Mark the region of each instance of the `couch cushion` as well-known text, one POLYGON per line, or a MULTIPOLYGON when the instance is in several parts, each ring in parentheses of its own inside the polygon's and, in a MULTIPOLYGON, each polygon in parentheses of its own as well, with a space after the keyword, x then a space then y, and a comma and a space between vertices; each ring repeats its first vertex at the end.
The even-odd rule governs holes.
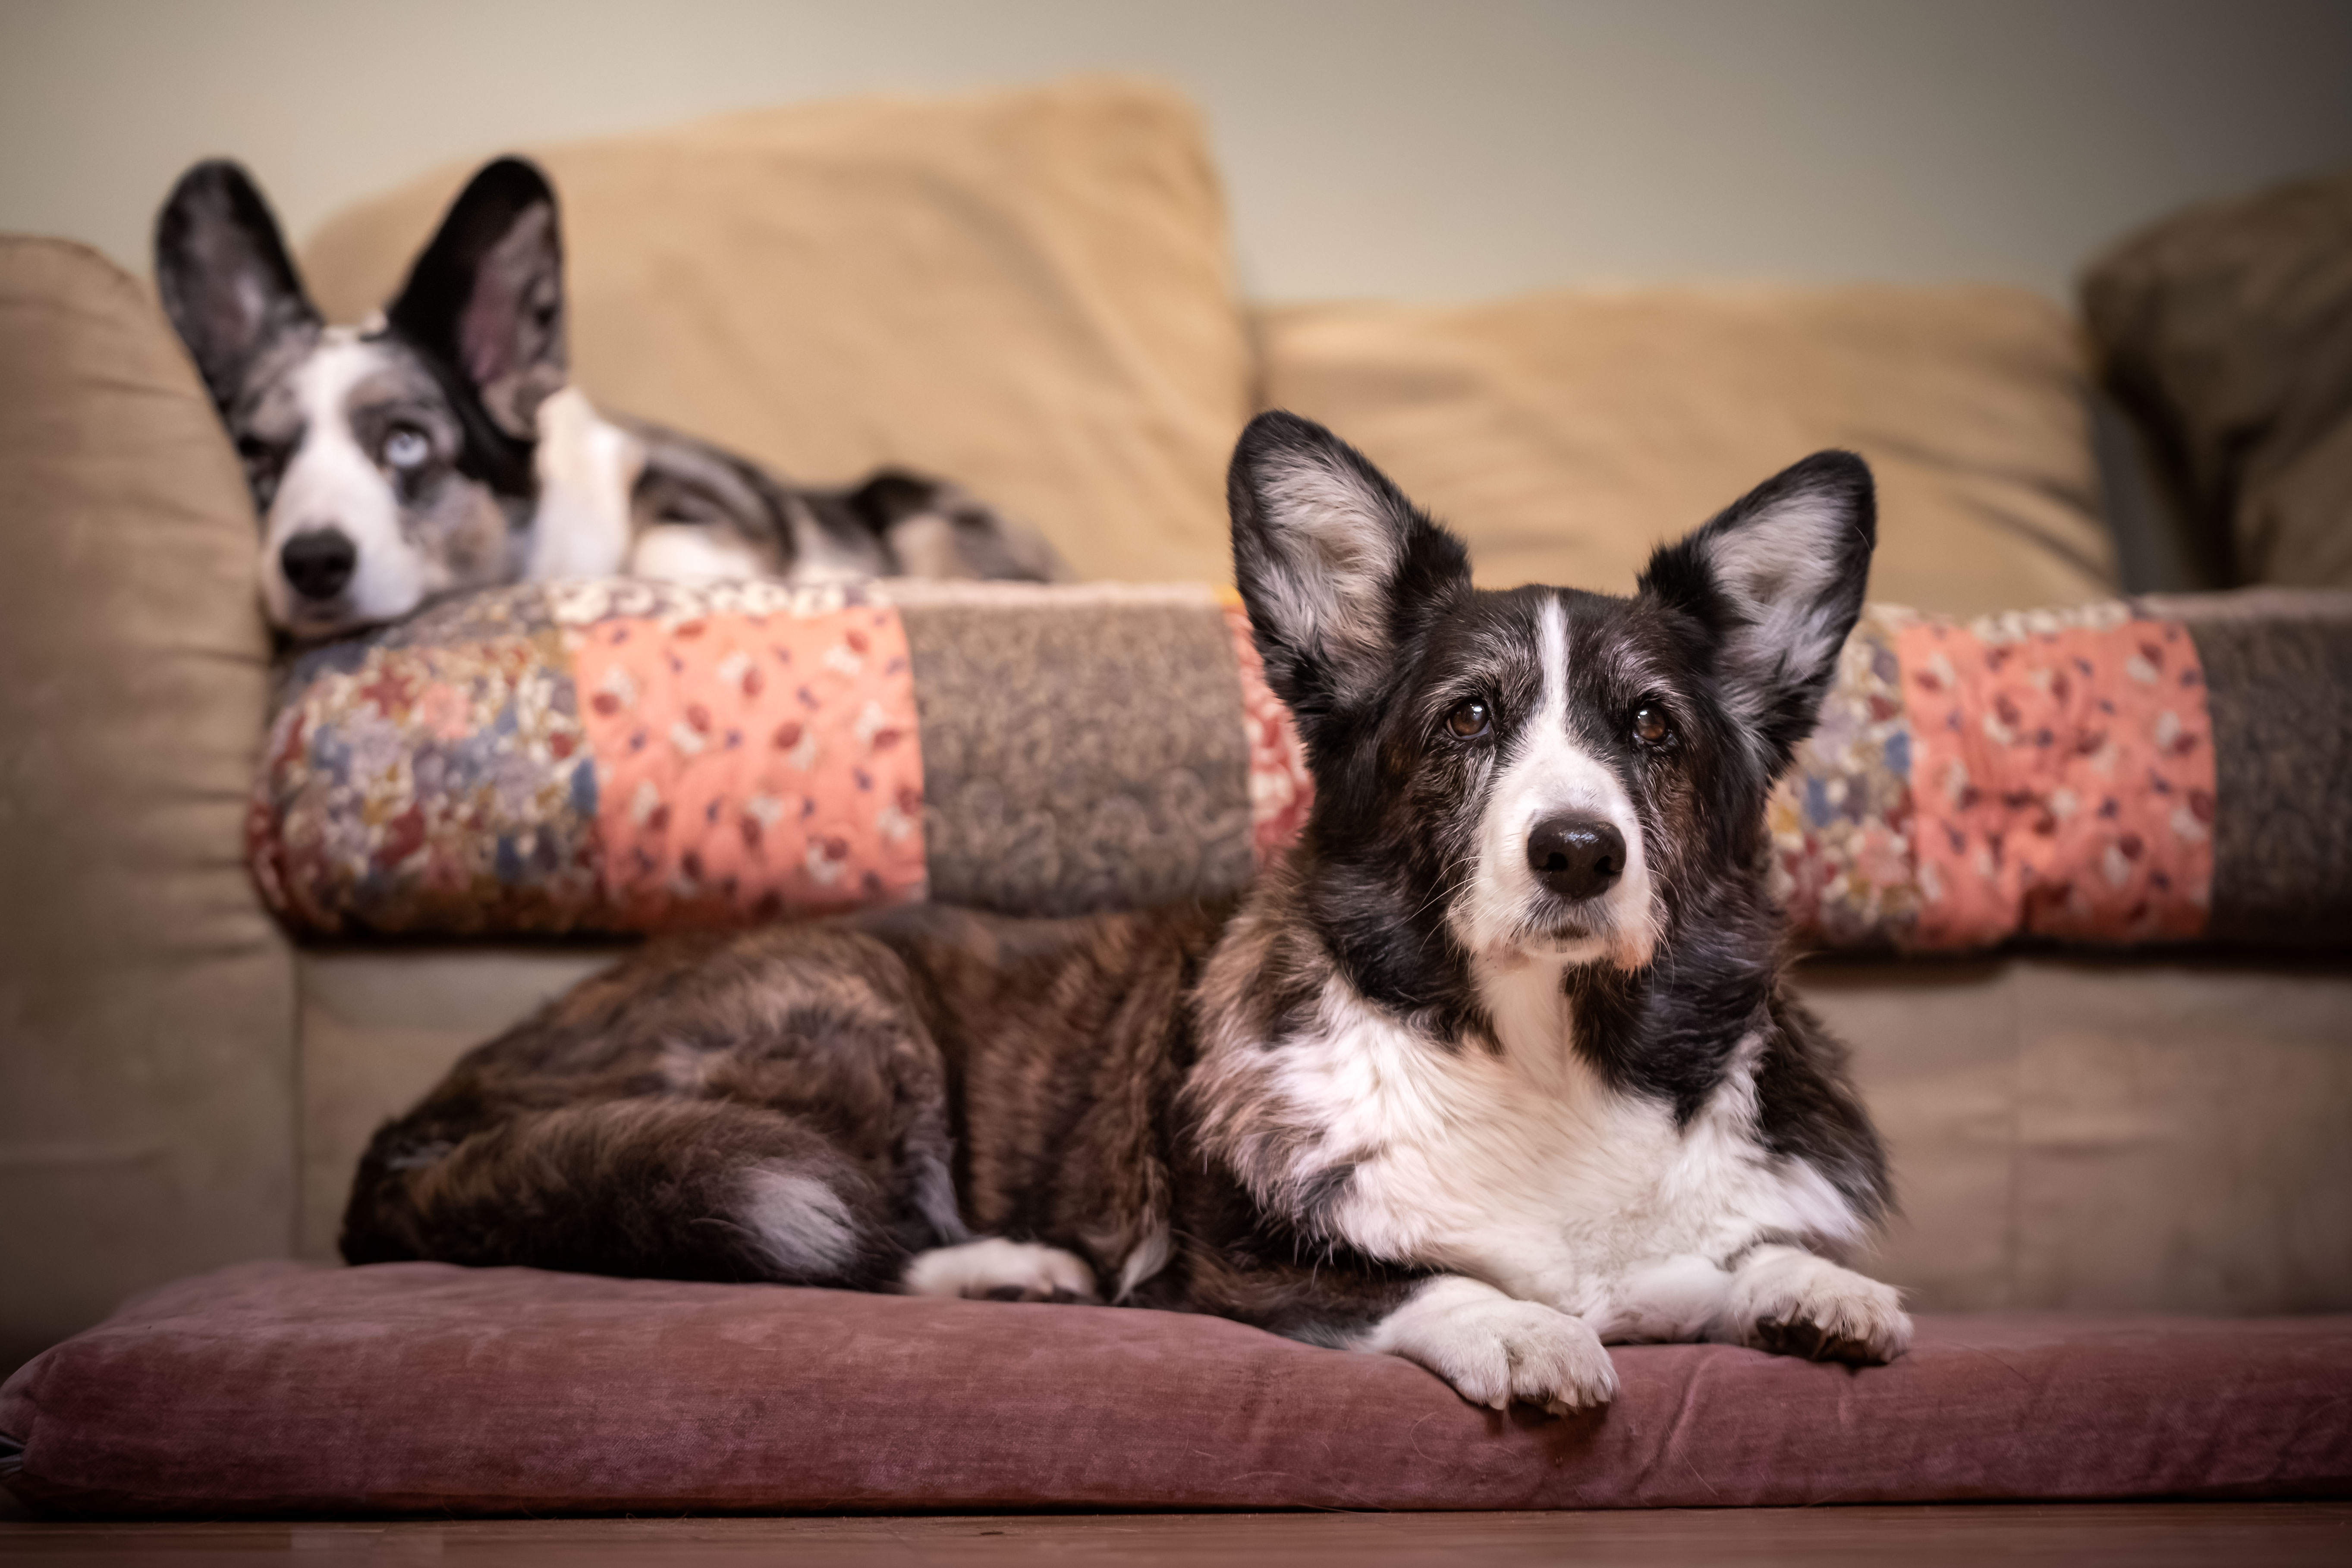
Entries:
MULTIPOLYGON (((616 140, 530 150, 554 177, 563 205, 574 372, 593 398, 737 449, 804 482, 839 482, 887 461, 946 474, 1040 528, 1082 576, 1219 580, 1228 573, 1223 467, 1246 412, 1250 354, 1232 287, 1221 199, 1195 111, 1171 92, 1139 83, 1094 79, 996 96, 927 100, 877 99, 756 111, 616 140)), ((386 300, 470 168, 450 166, 330 219, 302 252, 317 300, 335 319, 356 319, 386 300)))
MULTIPOLYGON (((2259 1313, 2352 1310, 2352 1142, 2342 1135, 2343 1110, 2352 1096, 2352 965, 2183 957, 2092 958, 2040 955, 1958 963, 1809 960, 1795 971, 1800 994, 1851 1047, 1854 1078, 1885 1141, 1902 1208, 1864 1265, 1927 1311, 2049 1309, 2259 1313)), ((301 1256, 331 1261, 354 1170, 374 1129, 418 1100, 467 1048, 499 1033, 626 950, 617 946, 398 943, 300 952, 301 1256)))
POLYGON ((2341 1495, 2352 1483, 2352 1320, 1927 1319, 1904 1359, 1862 1371, 1721 1346, 1619 1347, 1620 1398, 1606 1413, 1559 1421, 1471 1406, 1433 1374, 1396 1358, 1311 1348, 1222 1320, 1132 1310, 978 1303, 403 1264, 347 1270, 253 1265, 169 1287, 24 1370, 0 1392, 0 1431, 24 1446, 12 1489, 43 1506, 114 1513, 368 1511, 902 1510, 988 1508, 1524 1508, 1753 1505, 1929 1500, 2341 1495))
POLYGON ((2116 590, 2113 549, 2103 525, 2079 350, 2068 319, 2039 296, 2005 288, 1857 289, 1675 289, 1547 293, 1460 309, 1353 303, 1276 310, 1264 319, 1265 400, 1330 424, 1469 541, 1481 580, 1495 586, 1536 580, 1625 593, 1654 544, 1685 532, 1780 468, 1822 447, 1848 447, 1869 459, 1880 481, 1880 539, 1870 596, 1955 616, 2089 601, 2116 590))
POLYGON ((0 1368, 102 1315, 127 1293, 215 1262, 284 1253, 292 1198, 292 985, 289 951, 254 898, 237 851, 244 801, 266 714, 268 647, 254 598, 255 525, 242 475, 195 374, 146 288, 91 251, 62 241, 0 237, 0 1368))
MULTIPOLYGON (((1853 1075, 1887 1147, 1900 1207, 1863 1265, 1927 1311, 2077 1310, 2242 1314, 2352 1310, 2352 1141, 2343 1136, 2346 1106, 2352 1105, 2352 964, 2184 955, 2114 957, 2042 954, 1985 962, 1925 963, 1811 960, 1795 971, 1800 994, 1851 1047, 1853 1075)), ((341 1177, 347 1187, 358 1156, 352 1144, 341 1177)))

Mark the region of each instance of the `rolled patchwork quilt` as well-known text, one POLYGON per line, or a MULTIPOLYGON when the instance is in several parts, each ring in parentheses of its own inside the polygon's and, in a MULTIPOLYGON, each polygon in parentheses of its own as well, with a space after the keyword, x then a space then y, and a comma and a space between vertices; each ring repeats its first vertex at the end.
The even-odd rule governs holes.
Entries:
POLYGON ((1244 619, 1207 587, 968 585, 798 589, 753 581, 703 588, 614 580, 501 589, 443 603, 398 626, 301 655, 287 674, 249 817, 250 858, 266 900, 297 931, 446 935, 619 932, 746 923, 927 897, 1025 913, 1066 914, 1233 891, 1296 833, 1306 805, 1296 739, 1256 673, 1244 619))
MULTIPOLYGON (((248 819, 250 860, 266 900, 299 932, 434 935, 615 933, 759 922, 925 897, 1019 913, 1064 915, 1234 892, 1298 833, 1312 793, 1290 717, 1265 687, 1240 607, 1205 586, 900 584, 803 589, 749 582, 701 588, 620 580, 501 589, 442 604, 400 626, 303 654, 287 672, 248 819)), ((1874 605, 1851 637, 1818 730, 1769 803, 1770 877, 1803 940, 1833 947, 1969 951, 2022 937, 2113 944, 2212 939, 2336 944, 2352 936, 2352 596, 2267 593, 2028 613, 1959 624, 1874 605)))

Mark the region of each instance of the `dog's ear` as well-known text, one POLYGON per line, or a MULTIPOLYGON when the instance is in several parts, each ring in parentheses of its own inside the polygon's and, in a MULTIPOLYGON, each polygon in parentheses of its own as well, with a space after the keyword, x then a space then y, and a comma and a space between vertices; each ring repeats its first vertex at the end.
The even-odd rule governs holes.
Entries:
POLYGON ((254 361, 284 332, 315 327, 320 319, 305 294, 269 207, 248 175, 235 163, 215 159, 195 164, 180 178, 158 216, 154 237, 154 274, 161 302, 195 363, 216 405, 226 412, 254 361))
POLYGON ((460 193, 385 314, 393 329, 446 362, 474 389, 491 420, 510 437, 530 439, 541 403, 564 386, 568 375, 561 235, 555 195, 544 174, 525 160, 508 156, 484 166, 460 193))
POLYGON ((1227 479, 1236 576, 1272 689, 1292 708, 1311 752, 1325 719, 1383 689, 1402 644, 1471 583, 1465 547, 1412 504, 1364 456, 1318 424, 1280 411, 1254 418, 1237 443, 1227 479))
POLYGON ((1832 450, 1811 456, 1768 480, 1683 541, 1656 551, 1641 580, 1641 591, 1692 615, 1714 635, 1715 666, 1735 724, 1759 740, 1768 770, 1777 773, 1812 728, 1845 640, 1861 611, 1875 536, 1874 487, 1867 464, 1853 453, 1832 450))

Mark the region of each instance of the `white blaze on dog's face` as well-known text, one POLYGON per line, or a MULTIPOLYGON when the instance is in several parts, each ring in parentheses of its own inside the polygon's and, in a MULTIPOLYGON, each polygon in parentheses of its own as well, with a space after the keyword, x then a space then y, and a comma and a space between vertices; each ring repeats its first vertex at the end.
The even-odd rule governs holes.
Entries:
POLYGON ((364 329, 324 326, 301 288, 269 211, 243 173, 226 163, 202 163, 181 181, 158 219, 156 258, 158 288, 235 440, 261 520, 258 586, 269 619, 299 637, 321 637, 406 616, 434 594, 513 580, 519 574, 540 484, 533 465, 538 412, 564 384, 560 262, 551 190, 529 165, 504 159, 487 167, 460 195, 384 317, 364 329))
POLYGON ((1443 950, 1449 947, 1480 973, 1601 966, 1630 973, 1654 962, 1679 918, 1753 873, 1766 791, 1808 728, 1860 603, 1873 532, 1867 470, 1848 454, 1819 454, 1774 479, 1680 543, 1660 551, 1632 599, 1562 588, 1473 589, 1462 545, 1416 510, 1354 449, 1305 421, 1267 415, 1245 436, 1233 481, 1237 571, 1271 681, 1297 716, 1316 777, 1315 854, 1330 929, 1371 977, 1410 1004, 1444 1008, 1443 950))
POLYGON ((436 593, 510 575, 514 533, 507 509, 489 487, 459 468, 463 435, 459 422, 427 368, 401 344, 342 328, 327 328, 243 404, 236 421, 239 447, 262 519, 257 570, 264 605, 273 623, 306 637, 400 618, 436 593))
MULTIPOLYGON (((1648 963, 1657 939, 1658 916, 1640 816, 1616 760, 1584 742, 1582 732, 1597 716, 1575 712, 1567 613, 1559 598, 1547 595, 1535 605, 1533 708, 1516 722, 1516 743, 1497 755, 1483 805, 1467 889, 1449 908, 1449 922, 1465 949, 1487 963, 1507 965, 1527 957, 1572 965, 1608 961, 1629 971, 1648 963)), ((1489 726, 1511 722, 1492 700, 1473 699, 1489 726)), ((1465 724, 1449 714, 1449 734, 1465 724)))

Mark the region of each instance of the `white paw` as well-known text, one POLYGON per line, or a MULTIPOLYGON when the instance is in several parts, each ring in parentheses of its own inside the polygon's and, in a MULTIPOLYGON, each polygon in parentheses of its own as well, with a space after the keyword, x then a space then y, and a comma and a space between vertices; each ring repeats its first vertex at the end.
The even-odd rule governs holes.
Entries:
POLYGON ((1796 1248, 1774 1247, 1747 1264, 1735 1276, 1731 1300, 1732 1337, 1744 1344, 1779 1353, 1860 1363, 1884 1363, 1906 1352, 1913 1328, 1895 1289, 1796 1248))
POLYGON ((1537 1303, 1519 1300, 1465 1278, 1445 1277, 1433 1282, 1378 1326, 1364 1348, 1404 1356, 1434 1372, 1471 1402, 1503 1410, 1514 1398, 1540 1406, 1555 1415, 1607 1405, 1618 1387, 1613 1364, 1595 1331, 1581 1320, 1537 1303))
POLYGON ((1094 1301, 1097 1300, 1093 1269, 1075 1254, 1045 1245, 991 1237, 956 1246, 928 1250, 914 1257, 901 1277, 901 1289, 908 1294, 956 1298, 1036 1301, 1094 1301))

